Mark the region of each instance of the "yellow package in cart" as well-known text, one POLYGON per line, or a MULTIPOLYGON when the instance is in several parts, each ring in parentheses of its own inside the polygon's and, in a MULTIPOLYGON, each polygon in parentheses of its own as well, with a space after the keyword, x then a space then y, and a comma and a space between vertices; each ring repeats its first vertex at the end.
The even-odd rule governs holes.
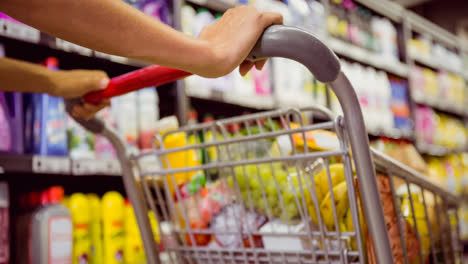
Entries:
MULTIPOLYGON (((172 149, 185 147, 194 141, 190 140, 185 132, 170 132, 175 130, 179 127, 178 122, 176 117, 172 116, 161 119, 156 126, 159 133, 163 138, 163 146, 160 146, 160 142, 156 142, 156 147, 162 147, 165 149, 172 149), (169 132, 169 134, 165 135, 165 134, 169 132)), ((178 151, 162 155, 162 164, 165 169, 185 168, 190 167, 199 166, 201 163, 199 157, 193 148, 188 150, 178 151)), ((190 180, 192 176, 197 172, 192 171, 190 172, 183 172, 166 175, 166 179, 170 193, 173 194, 177 187, 190 180)))
MULTIPOLYGON (((339 146, 339 141, 335 133, 326 130, 322 130, 314 130, 303 133, 296 133, 292 135, 293 140, 295 148, 304 148, 305 144, 304 143, 304 138, 305 138, 307 146, 309 150, 316 150, 320 151, 325 150, 334 150, 339 149, 340 145, 339 146)), ((291 123, 291 129, 297 129, 301 127, 298 123, 291 123)))

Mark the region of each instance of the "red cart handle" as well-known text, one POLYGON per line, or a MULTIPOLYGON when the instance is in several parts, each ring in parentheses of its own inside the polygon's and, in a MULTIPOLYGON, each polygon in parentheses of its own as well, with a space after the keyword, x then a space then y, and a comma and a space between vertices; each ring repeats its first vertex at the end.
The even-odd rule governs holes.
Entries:
POLYGON ((90 92, 83 97, 85 103, 97 104, 103 100, 122 95, 134 91, 148 87, 154 86, 158 86, 179 80, 190 75, 190 73, 174 69, 156 65, 152 65, 147 67, 112 78, 109 83, 106 89, 98 91, 90 92))

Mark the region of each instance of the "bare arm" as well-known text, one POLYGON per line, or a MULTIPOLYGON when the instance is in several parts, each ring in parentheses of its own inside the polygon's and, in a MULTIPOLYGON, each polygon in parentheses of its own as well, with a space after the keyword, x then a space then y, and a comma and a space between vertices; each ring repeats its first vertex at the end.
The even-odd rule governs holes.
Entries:
MULTIPOLYGON (((121 1, 115 0, 85 0, 75 1, 53 0, 1 0, 0 9, 11 16, 40 30, 69 41, 103 52, 147 61, 156 64, 176 68, 207 77, 216 77, 226 74, 242 63, 252 47, 265 28, 271 24, 283 22, 279 14, 260 13, 251 7, 240 7, 229 11, 214 25, 204 30, 198 39, 191 38, 148 16, 121 1)), ((253 67, 249 64, 243 68, 253 67)))
MULTIPOLYGON (((35 93, 46 93, 51 95, 69 98, 75 98, 92 91, 106 88, 109 80, 105 72, 94 70, 89 70, 53 71, 43 66, 36 64, 5 58, 0 58, 0 79, 2 83, 1 90, 6 91, 28 92, 35 93)), ((97 105, 85 104, 75 106, 73 110, 73 114, 88 119, 92 117, 95 113, 104 107, 109 105, 109 99, 97 105)))

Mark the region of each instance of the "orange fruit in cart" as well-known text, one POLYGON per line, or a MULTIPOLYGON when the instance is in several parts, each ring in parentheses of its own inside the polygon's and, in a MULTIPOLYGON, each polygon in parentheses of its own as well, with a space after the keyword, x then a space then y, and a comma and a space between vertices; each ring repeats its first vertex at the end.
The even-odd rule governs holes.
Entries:
POLYGON ((186 233, 186 241, 188 246, 191 246, 195 244, 197 246, 206 246, 211 240, 211 234, 199 233, 197 233, 197 230, 208 230, 208 229, 207 225, 202 223, 203 222, 196 221, 192 221, 190 225, 192 230, 193 235, 193 239, 189 232, 186 233), (196 243, 191 243, 194 242, 196 243))

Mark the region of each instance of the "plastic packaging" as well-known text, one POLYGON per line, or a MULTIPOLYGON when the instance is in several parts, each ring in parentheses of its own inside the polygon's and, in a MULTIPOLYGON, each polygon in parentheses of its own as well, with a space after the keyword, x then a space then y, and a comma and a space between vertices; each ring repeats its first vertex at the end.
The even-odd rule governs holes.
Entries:
POLYGON ((0 136, 2 139, 0 142, 0 151, 8 152, 12 150, 12 131, 10 126, 8 105, 7 105, 4 93, 0 91, 0 136))
POLYGON ((141 90, 137 92, 138 121, 139 135, 138 139, 139 145, 140 150, 150 150, 153 148, 153 144, 152 139, 156 132, 156 121, 159 120, 159 100, 157 92, 154 87, 141 90))
POLYGON ((32 213, 31 224, 30 257, 30 263, 35 264, 50 263, 48 264, 72 263, 73 226, 71 216, 69 210, 60 203, 63 197, 63 188, 59 187, 53 187, 41 193, 41 206, 32 213))
POLYGON ((10 232, 9 209, 10 204, 9 199, 9 193, 8 184, 5 182, 0 182, 0 264, 10 264, 10 241, 9 236, 10 232))
POLYGON ((101 220, 101 202, 99 197, 95 194, 87 194, 90 220, 89 222, 90 242, 91 247, 90 248, 90 259, 89 264, 98 264, 103 263, 102 233, 101 220))
POLYGON ((101 210, 103 233, 103 255, 104 259, 103 263, 110 264, 115 264, 124 263, 124 243, 125 239, 124 226, 124 200, 121 194, 114 191, 109 191, 102 197, 101 210))
POLYGON ((89 224, 90 222, 88 200, 84 194, 80 193, 75 193, 70 196, 69 201, 69 207, 72 215, 73 229, 73 264, 77 264, 88 263, 91 255, 90 226, 89 224))

